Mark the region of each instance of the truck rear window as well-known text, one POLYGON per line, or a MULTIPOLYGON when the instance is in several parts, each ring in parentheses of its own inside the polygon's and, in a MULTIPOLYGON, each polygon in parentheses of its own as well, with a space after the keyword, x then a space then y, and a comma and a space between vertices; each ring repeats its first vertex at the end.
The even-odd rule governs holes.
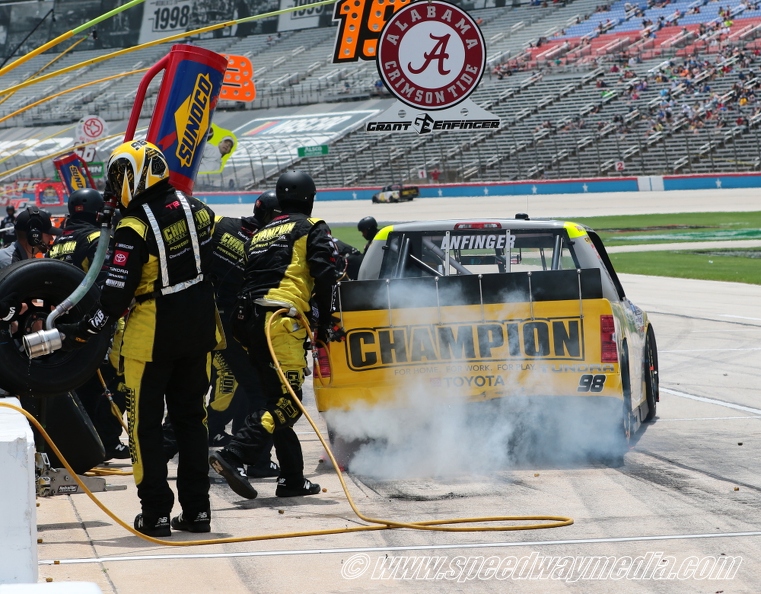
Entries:
POLYGON ((581 268, 564 229, 556 229, 523 231, 519 229, 463 229, 446 232, 392 232, 387 241, 379 278, 401 278, 427 276, 445 276, 570 269, 581 268))

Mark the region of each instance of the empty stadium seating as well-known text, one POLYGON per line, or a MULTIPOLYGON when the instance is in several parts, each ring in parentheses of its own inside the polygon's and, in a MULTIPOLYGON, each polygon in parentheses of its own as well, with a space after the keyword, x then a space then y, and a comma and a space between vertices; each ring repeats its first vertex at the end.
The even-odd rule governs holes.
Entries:
MULTIPOLYGON (((441 171, 439 182, 756 170, 761 167, 760 116, 754 90, 758 84, 754 68, 761 34, 761 7, 749 1, 714 2, 680 0, 666 4, 577 0, 474 9, 487 43, 488 71, 472 99, 502 119, 501 129, 487 132, 366 133, 361 125, 329 138, 330 153, 321 159, 299 160, 295 145, 270 136, 266 141, 253 137, 242 142, 221 174, 200 175, 198 185, 208 189, 269 187, 278 173, 289 166, 307 167, 321 187, 381 185, 396 181, 417 180, 422 172, 441 171), (695 55, 701 59, 701 71, 683 77, 678 66, 695 55), (730 15, 719 16, 728 6, 730 15)), ((221 101, 217 116, 242 110, 240 118, 266 118, 307 105, 312 113, 337 110, 384 109, 390 105, 389 94, 375 85, 379 77, 374 62, 332 63, 335 27, 285 32, 276 38, 268 34, 191 40, 216 52, 247 55, 253 62, 258 96, 252 105, 221 101)), ((118 132, 131 112, 139 74, 86 87, 0 122, 0 174, 36 157, 34 146, 20 152, 9 139, 42 138, 71 126, 85 114, 101 114, 118 132), (46 131, 29 129, 47 125, 46 131)), ((0 118, 61 90, 154 64, 170 46, 158 45, 94 64, 88 62, 105 52, 90 50, 67 52, 41 74, 80 63, 75 71, 0 97, 0 118)), ((6 90, 36 74, 59 54, 39 55, 2 79, 6 90)), ((159 83, 152 83, 141 116, 149 118, 159 83)), ((43 161, 26 175, 52 175, 52 167, 43 161)), ((304 135, 302 144, 323 143, 323 137, 304 135)))

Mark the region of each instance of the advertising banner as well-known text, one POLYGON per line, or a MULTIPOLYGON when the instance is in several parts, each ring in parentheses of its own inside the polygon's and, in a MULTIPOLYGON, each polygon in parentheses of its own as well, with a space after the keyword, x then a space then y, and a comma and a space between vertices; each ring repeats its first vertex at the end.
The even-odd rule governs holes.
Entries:
POLYGON ((78 190, 90 187, 94 187, 94 183, 91 177, 87 167, 83 160, 75 152, 68 155, 54 159, 53 162, 58 174, 59 179, 63 184, 68 194, 70 194, 78 190))
POLYGON ((263 158, 275 159, 278 164, 283 164, 282 159, 292 159, 296 157, 298 148, 307 145, 327 145, 354 129, 360 126, 368 119, 378 114, 381 110, 360 110, 349 112, 337 112, 282 116, 270 118, 256 118, 235 129, 236 142, 241 146, 233 161, 242 166, 253 154, 263 158))
MULTIPOLYGON (((146 0, 143 9, 139 38, 139 43, 147 42, 185 31, 201 28, 205 26, 278 10, 279 0, 246 0, 226 1, 204 0, 146 0)), ((243 37, 254 34, 275 31, 277 24, 277 17, 240 25, 236 25, 207 34, 206 37, 243 37)))
POLYGON ((178 33, 186 31, 190 22, 192 9, 194 4, 193 0, 147 0, 144 5, 142 24, 138 43, 140 44, 152 41, 178 33))
POLYGON ((332 7, 321 6, 315 7, 309 6, 316 0, 280 0, 280 9, 282 10, 298 6, 303 8, 299 10, 279 15, 278 27, 278 31, 285 31, 312 28, 321 26, 321 16, 328 14, 332 11, 332 7))
POLYGON ((199 173, 214 173, 221 172, 224 168, 227 161, 233 154, 237 145, 237 140, 233 132, 212 124, 207 137, 206 145, 204 149, 199 168, 199 173))
POLYGON ((60 182, 53 182, 49 180, 38 183, 35 188, 36 204, 42 207, 60 206, 64 205, 65 197, 65 190, 63 184, 60 182))

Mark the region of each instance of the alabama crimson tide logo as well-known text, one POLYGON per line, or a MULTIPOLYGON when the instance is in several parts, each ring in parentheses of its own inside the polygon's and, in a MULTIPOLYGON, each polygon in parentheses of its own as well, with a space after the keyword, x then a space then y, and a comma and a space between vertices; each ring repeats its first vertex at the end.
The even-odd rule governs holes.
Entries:
POLYGON ((378 70, 387 88, 401 101, 412 107, 424 110, 441 110, 454 106, 465 99, 475 90, 485 70, 486 54, 484 39, 478 26, 468 13, 456 6, 440 0, 432 0, 425 2, 414 2, 396 12, 386 24, 382 32, 378 46, 378 70))

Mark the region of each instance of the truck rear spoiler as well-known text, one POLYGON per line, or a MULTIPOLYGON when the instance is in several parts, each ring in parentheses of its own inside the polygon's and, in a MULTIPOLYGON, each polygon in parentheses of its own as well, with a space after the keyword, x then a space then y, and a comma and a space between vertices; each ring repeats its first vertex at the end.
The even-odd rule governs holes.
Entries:
POLYGON ((527 302, 596 299, 603 298, 600 269, 585 269, 555 270, 496 274, 403 278, 339 282, 337 295, 339 312, 409 308, 416 308, 527 302))

